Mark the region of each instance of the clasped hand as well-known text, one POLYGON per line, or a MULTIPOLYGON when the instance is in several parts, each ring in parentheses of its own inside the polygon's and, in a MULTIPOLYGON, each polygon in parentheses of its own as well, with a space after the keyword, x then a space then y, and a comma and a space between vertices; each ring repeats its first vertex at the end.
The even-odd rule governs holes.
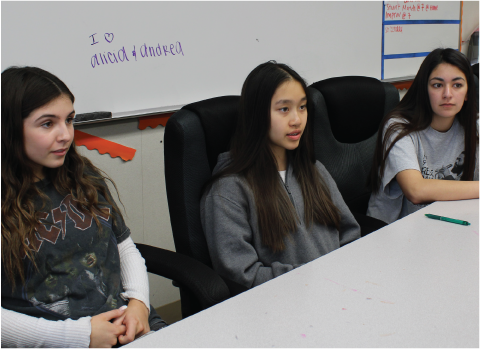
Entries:
POLYGON ((117 338, 119 344, 124 345, 131 342, 136 338, 150 331, 148 320, 149 311, 145 304, 135 299, 130 299, 129 303, 127 308, 122 308, 109 311, 92 317, 91 322, 90 348, 96 347, 100 348, 111 347, 117 344, 117 338))

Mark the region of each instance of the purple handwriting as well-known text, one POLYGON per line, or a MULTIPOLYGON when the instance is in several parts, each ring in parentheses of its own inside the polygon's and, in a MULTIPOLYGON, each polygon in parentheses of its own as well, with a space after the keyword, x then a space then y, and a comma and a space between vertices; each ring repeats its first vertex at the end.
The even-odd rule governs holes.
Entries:
POLYGON ((96 35, 96 33, 89 36, 90 37, 91 37, 93 41, 94 42, 90 45, 94 45, 98 43, 98 41, 95 41, 94 35, 96 35))
POLYGON ((92 56, 91 61, 92 68, 95 68, 97 66, 107 64, 112 64, 122 62, 129 61, 127 54, 124 47, 123 47, 116 52, 106 52, 95 54, 92 56))
MULTIPOLYGON (((123 46, 117 50, 112 50, 96 53, 91 57, 90 62, 92 68, 104 65, 133 61, 137 61, 137 58, 169 57, 184 55, 183 49, 181 44, 178 40, 175 44, 162 45, 158 43, 154 46, 150 46, 145 43, 138 48, 138 53, 136 45, 133 45, 132 51, 130 51, 123 46)), ((114 39, 114 33, 105 33, 104 36, 105 40, 110 44, 114 39)), ((96 33, 89 36, 93 42, 89 45, 94 45, 99 43, 95 38, 96 33)))
POLYGON ((114 38, 114 34, 112 33, 106 33, 104 34, 105 40, 109 43, 111 43, 112 42, 114 38))
MULTIPOLYGON (((111 43, 113 41, 114 35, 113 33, 105 33, 104 36, 105 40, 109 43, 111 43)), ((92 45, 94 45, 100 42, 96 41, 94 36, 98 34, 96 33, 89 36, 90 38, 91 36, 93 43, 90 44, 92 45)))

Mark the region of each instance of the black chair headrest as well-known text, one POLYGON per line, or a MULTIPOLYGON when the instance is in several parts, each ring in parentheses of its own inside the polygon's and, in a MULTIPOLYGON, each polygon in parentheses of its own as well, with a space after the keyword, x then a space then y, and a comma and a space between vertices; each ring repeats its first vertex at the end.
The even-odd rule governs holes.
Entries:
POLYGON ((217 162, 218 155, 230 149, 230 141, 233 135, 238 115, 238 107, 240 96, 222 96, 204 100, 186 105, 182 108, 193 112, 198 115, 204 130, 206 142, 208 162, 212 171, 217 162))
POLYGON ((477 78, 478 80, 479 72, 479 63, 474 64, 472 65, 472 69, 474 74, 477 78))
POLYGON ((333 134, 336 140, 342 143, 357 143, 369 138, 378 130, 378 126, 384 115, 385 95, 385 91, 382 82, 374 78, 359 76, 346 76, 330 78, 314 83, 310 87, 317 89, 324 97, 333 134))

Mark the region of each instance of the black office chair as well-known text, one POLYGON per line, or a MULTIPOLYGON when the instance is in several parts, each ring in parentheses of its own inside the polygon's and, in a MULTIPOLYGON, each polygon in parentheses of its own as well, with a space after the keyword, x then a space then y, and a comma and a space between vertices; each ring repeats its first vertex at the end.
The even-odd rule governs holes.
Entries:
POLYGON ((476 63, 472 65, 472 69, 474 74, 478 79, 479 75, 479 63, 476 63))
POLYGON ((479 63, 472 65, 473 74, 473 78, 475 81, 475 88, 477 92, 477 113, 480 113, 480 63, 479 63))
POLYGON ((309 114, 309 119, 313 116, 315 156, 327 169, 334 179, 347 205, 354 215, 361 227, 362 237, 386 225, 383 221, 366 216, 371 191, 366 184, 371 168, 379 124, 385 115, 399 103, 399 93, 393 85, 370 77, 354 76, 345 76, 326 79, 312 84, 309 88, 314 107, 313 115, 309 114))
MULTIPOLYGON (((138 243, 135 244, 145 261, 148 272, 173 280, 174 285, 178 286, 187 291, 195 297, 197 303, 202 310, 219 303, 230 297, 230 293, 223 281, 214 271, 198 261, 188 256, 160 248, 138 243)), ((182 318, 184 318, 192 314, 182 314, 182 318)))
MULTIPOLYGON (((203 263, 206 268, 212 266, 209 253, 200 218, 200 201, 204 184, 210 179, 219 154, 229 150, 230 146, 230 140, 233 134, 237 115, 239 96, 222 96, 186 105, 169 119, 165 128, 164 145, 165 178, 170 217, 175 246, 177 252, 193 258, 203 263)), ((205 308, 190 290, 180 285, 182 312, 184 318, 205 308)), ((247 288, 224 278, 223 287, 228 287, 230 297, 242 292, 247 288)))

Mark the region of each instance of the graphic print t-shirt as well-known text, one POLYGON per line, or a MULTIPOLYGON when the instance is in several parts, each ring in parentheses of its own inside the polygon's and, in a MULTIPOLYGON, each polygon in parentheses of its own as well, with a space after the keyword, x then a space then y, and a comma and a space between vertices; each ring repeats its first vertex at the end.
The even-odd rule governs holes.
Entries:
POLYGON ((120 278, 120 262, 117 244, 125 240, 131 234, 121 217, 116 216, 116 225, 106 212, 115 214, 111 206, 106 204, 105 198, 99 194, 99 199, 103 212, 99 212, 98 217, 101 224, 100 230, 91 214, 84 214, 78 209, 79 203, 69 194, 61 196, 47 179, 37 183, 38 188, 46 194, 51 200, 46 207, 41 208, 41 199, 36 206, 42 223, 37 224, 35 241, 29 241, 29 246, 35 251, 37 270, 28 258, 24 258, 26 284, 22 285, 19 277, 14 292, 2 269, 2 307, 32 316, 45 318, 49 320, 77 319, 86 316, 93 316, 119 307, 128 303, 119 295, 124 292, 120 278))
MULTIPOLYGON (((396 142, 387 158, 384 175, 380 190, 377 194, 371 194, 367 215, 377 218, 389 223, 416 211, 426 206, 425 204, 415 205, 405 197, 395 177, 401 171, 411 169, 420 171, 425 179, 460 180, 463 171, 464 151, 464 130, 456 118, 450 129, 446 132, 439 132, 430 127, 424 130, 412 133, 396 142)), ((477 160, 475 165, 474 180, 478 181, 478 143, 476 153, 477 160)), ((393 119, 388 122, 384 130, 394 122, 398 122, 399 119, 393 119)), ((394 139, 399 133, 395 133, 390 140, 394 139)))

